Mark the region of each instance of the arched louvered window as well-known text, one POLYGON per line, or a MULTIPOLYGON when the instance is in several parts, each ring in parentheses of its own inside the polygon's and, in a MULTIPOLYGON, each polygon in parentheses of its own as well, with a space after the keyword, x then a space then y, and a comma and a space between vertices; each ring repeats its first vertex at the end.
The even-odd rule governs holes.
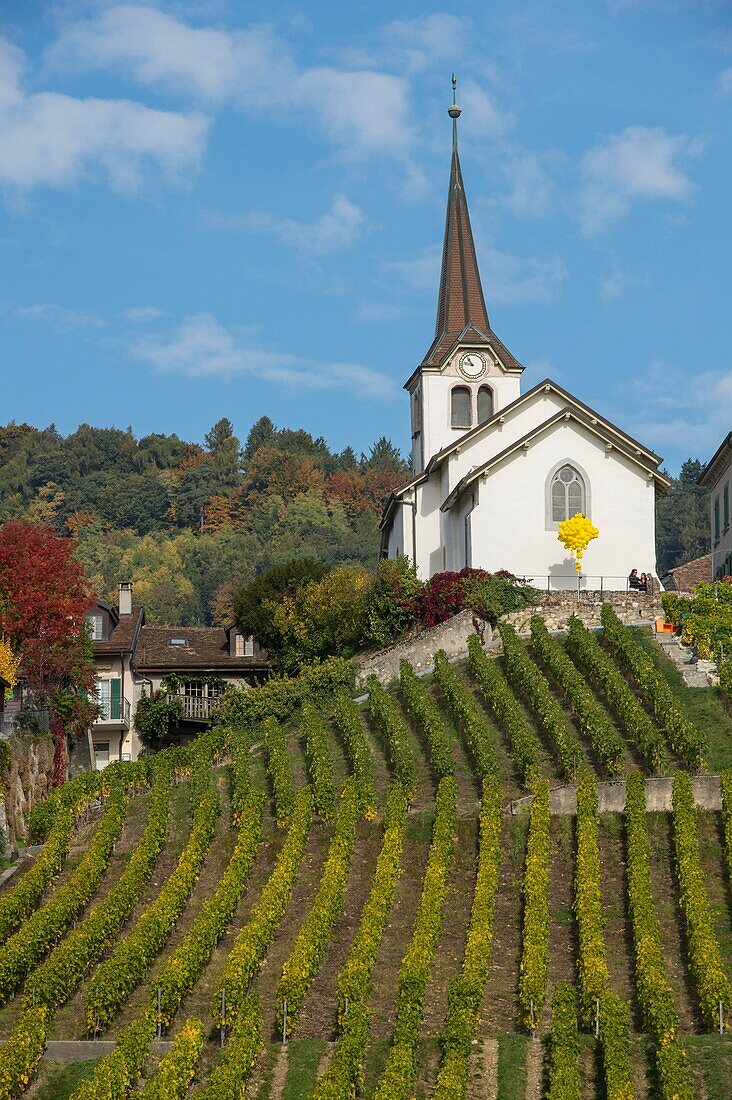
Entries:
POLYGON ((469 388, 462 386, 455 386, 451 392, 451 428, 470 428, 472 424, 471 405, 471 393, 469 388))
POLYGON ((493 392, 490 386, 483 385, 478 389, 477 402, 477 419, 479 424, 485 422, 493 416, 494 410, 494 401, 493 392))
POLYGON ((586 514, 586 488, 582 476, 575 467, 569 464, 564 464, 553 476, 550 489, 551 495, 551 513, 552 521, 556 523, 561 522, 579 513, 586 514))

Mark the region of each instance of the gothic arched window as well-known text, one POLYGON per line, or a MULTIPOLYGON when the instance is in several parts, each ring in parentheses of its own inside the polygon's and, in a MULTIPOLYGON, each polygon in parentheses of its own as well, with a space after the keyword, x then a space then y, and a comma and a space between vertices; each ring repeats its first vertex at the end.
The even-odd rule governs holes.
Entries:
POLYGON ((478 389, 477 402, 477 420, 479 424, 485 422, 493 416, 494 410, 494 403, 493 392, 490 386, 483 385, 478 389))
POLYGON ((564 464, 553 476, 550 489, 551 497, 551 514, 552 522, 559 523, 579 513, 586 514, 586 487, 581 474, 571 464, 564 464))
POLYGON ((471 406, 471 393, 469 387, 459 386, 455 386, 451 392, 451 428, 470 428, 472 423, 471 406))

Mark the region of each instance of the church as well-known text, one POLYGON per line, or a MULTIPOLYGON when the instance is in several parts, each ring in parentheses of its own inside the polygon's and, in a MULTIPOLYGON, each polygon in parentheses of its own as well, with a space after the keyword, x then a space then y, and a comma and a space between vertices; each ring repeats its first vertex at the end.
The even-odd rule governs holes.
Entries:
POLYGON ((386 502, 381 524, 381 556, 408 555, 424 580, 439 572, 470 567, 508 571, 546 589, 625 590, 631 569, 656 575, 655 530, 655 495, 668 489, 669 481, 659 470, 662 458, 548 378, 522 393, 521 378, 524 368, 493 331, 485 304, 458 153, 457 120, 462 110, 454 102, 448 112, 453 121, 452 155, 435 336, 423 360, 404 385, 410 397, 413 477, 386 502), (586 551, 579 583, 574 562, 557 538, 559 523, 579 513, 588 516, 600 533, 586 551))

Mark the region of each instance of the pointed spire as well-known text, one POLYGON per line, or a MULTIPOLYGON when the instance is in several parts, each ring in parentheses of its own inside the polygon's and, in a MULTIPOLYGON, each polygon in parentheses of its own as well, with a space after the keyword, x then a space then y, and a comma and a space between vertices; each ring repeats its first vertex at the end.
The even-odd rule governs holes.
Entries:
POLYGON ((457 121, 462 111, 456 101, 456 77, 452 74, 453 102, 448 111, 453 126, 451 166, 439 293, 435 339, 425 359, 425 364, 438 365, 440 358, 467 329, 471 329, 470 338, 476 342, 488 342, 489 322, 483 294, 458 153, 457 121))

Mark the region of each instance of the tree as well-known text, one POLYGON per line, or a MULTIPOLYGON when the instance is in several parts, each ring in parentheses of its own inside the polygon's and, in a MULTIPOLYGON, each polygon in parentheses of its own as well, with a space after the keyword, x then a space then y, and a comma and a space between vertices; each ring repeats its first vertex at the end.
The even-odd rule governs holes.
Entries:
POLYGON ((403 460, 399 450, 383 435, 370 449, 368 457, 362 455, 362 467, 370 468, 388 469, 403 475, 408 474, 409 470, 408 464, 403 460))
POLYGON ((253 635, 269 651, 274 652, 279 643, 280 631, 275 625, 274 617, 277 604, 283 599, 293 595, 304 585, 324 576, 325 568, 311 559, 301 558, 271 568, 240 589, 233 601, 237 624, 243 635, 253 635))
POLYGON ((657 570, 661 576, 670 569, 708 553, 710 548, 709 491, 698 485, 698 479, 704 469, 704 464, 697 459, 688 458, 682 465, 678 479, 674 479, 666 494, 658 498, 656 510, 657 542, 657 570))
POLYGON ((267 416, 263 416, 256 421, 252 426, 248 434, 243 450, 242 455, 245 467, 256 452, 261 447, 271 442, 276 433, 276 428, 272 420, 267 416))
POLYGON ((239 440, 234 434, 232 422, 227 418, 222 418, 214 424, 210 431, 205 435, 205 442, 210 455, 212 470, 212 478, 218 489, 232 489, 236 487, 239 481, 241 469, 239 440))
POLYGON ((86 629, 85 615, 93 601, 85 571, 74 557, 75 544, 73 540, 56 536, 48 526, 31 524, 26 521, 11 521, 0 527, 0 634, 19 660, 23 676, 36 705, 54 712, 57 741, 69 734, 76 736, 88 727, 96 709, 87 698, 95 686, 91 648, 86 629))

